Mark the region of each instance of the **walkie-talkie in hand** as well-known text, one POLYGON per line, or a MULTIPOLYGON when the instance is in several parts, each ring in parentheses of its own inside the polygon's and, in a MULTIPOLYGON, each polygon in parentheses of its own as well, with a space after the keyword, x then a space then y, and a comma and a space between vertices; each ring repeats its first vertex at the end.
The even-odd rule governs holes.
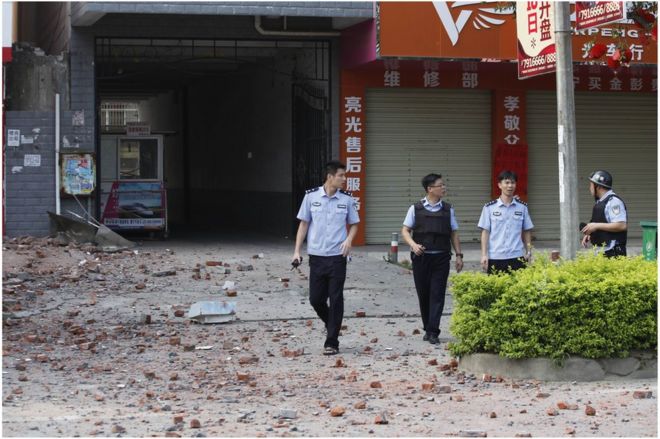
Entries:
POLYGON ((298 268, 301 264, 303 259, 302 256, 298 259, 294 259, 291 263, 292 266, 291 271, 298 268))
POLYGON ((586 227, 587 223, 581 222, 579 225, 579 231, 583 231, 581 230, 585 228, 583 227, 586 227))

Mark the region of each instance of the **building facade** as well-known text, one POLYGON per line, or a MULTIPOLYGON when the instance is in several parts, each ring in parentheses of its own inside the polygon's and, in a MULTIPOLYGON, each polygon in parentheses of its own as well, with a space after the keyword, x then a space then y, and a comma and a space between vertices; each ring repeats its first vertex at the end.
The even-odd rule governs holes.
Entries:
MULTIPOLYGON (((401 226, 406 207, 423 195, 420 178, 430 172, 440 172, 448 183, 448 199, 456 208, 463 240, 478 240, 477 222, 482 205, 496 195, 494 178, 502 168, 514 169, 520 175, 519 194, 528 201, 535 224, 534 239, 559 239, 556 100, 554 74, 519 81, 516 74, 515 19, 489 2, 72 2, 18 2, 17 39, 7 74, 5 142, 5 235, 48 234, 48 210, 55 210, 58 198, 62 211, 91 216, 112 225, 137 228, 159 223, 223 230, 263 231, 290 237, 296 226, 295 213, 305 189, 321 183, 323 162, 338 157, 348 164, 348 189, 359 199, 362 221, 357 241, 361 244, 385 244, 401 226), (62 176, 56 185, 57 163, 62 176), (54 111, 57 94, 61 111, 54 111)), ((588 220, 591 207, 586 179, 593 169, 608 169, 615 177, 615 188, 627 201, 631 237, 641 237, 640 221, 657 217, 657 45, 631 24, 599 27, 573 33, 573 49, 576 104, 580 219, 588 220), (631 65, 614 70, 586 58, 590 46, 596 39, 611 45, 624 40, 634 56, 631 65)))
MULTIPOLYGON (((556 88, 554 73, 522 80, 517 79, 515 19, 511 11, 498 9, 493 2, 431 2, 417 3, 379 2, 375 21, 356 25, 344 35, 342 51, 341 158, 348 163, 348 188, 359 198, 363 222, 357 240, 366 244, 388 243, 392 232, 399 231, 407 206, 424 196, 420 179, 431 171, 442 174, 448 185, 447 200, 455 206, 463 241, 478 241, 480 234, 477 224, 482 205, 498 194, 495 178, 502 169, 514 169, 519 174, 518 194, 528 202, 535 225, 533 239, 559 239, 559 199, 556 88)), ((614 176, 614 188, 626 201, 629 214, 629 237, 641 238, 640 221, 657 217, 657 44, 632 24, 614 24, 573 32, 574 85, 576 110, 580 221, 589 221, 592 206, 587 179, 594 169, 608 169, 614 176), (615 70, 587 58, 588 52, 595 41, 606 44, 609 50, 622 43, 632 50, 633 63, 615 70), (624 38, 615 38, 618 31, 624 38)))
MULTIPOLYGON (((112 189, 128 187, 123 181, 160 182, 165 188, 167 223, 224 230, 254 230, 289 236, 294 227, 295 211, 305 189, 321 183, 321 166, 329 158, 338 156, 339 40, 343 29, 374 17, 372 2, 118 2, 22 3, 18 3, 19 41, 14 50, 19 60, 8 72, 7 129, 20 140, 6 147, 6 235, 48 234, 48 210, 54 210, 59 193, 63 212, 72 211, 105 220, 116 202, 112 189), (62 189, 55 186, 55 95, 60 94, 59 131, 62 189), (66 80, 58 78, 60 67, 65 69, 66 80)), ((123 225, 152 223, 160 213, 149 204, 154 198, 125 195, 124 218, 112 218, 123 225)))

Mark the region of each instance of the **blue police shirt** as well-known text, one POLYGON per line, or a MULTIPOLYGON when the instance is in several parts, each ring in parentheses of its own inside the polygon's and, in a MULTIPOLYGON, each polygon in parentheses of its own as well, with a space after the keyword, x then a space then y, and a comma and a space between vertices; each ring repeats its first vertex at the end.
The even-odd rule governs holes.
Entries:
POLYGON ((347 224, 352 225, 360 222, 357 210, 357 203, 353 197, 339 190, 331 197, 326 194, 324 187, 321 186, 306 192, 297 216, 298 219, 309 223, 307 238, 307 254, 318 256, 334 256, 343 254, 340 245, 347 239, 347 224))
MULTIPOLYGON (((627 212, 625 206, 622 201, 618 198, 613 198, 608 201, 605 207, 605 216, 608 223, 623 222, 627 222, 627 212)), ((612 240, 602 249, 605 251, 612 249, 616 244, 616 240, 612 240)), ((616 195, 613 190, 609 190, 601 197, 599 201, 603 200, 610 195, 616 195)))
MULTIPOLYGON (((407 212, 406 216, 404 220, 403 225, 411 229, 415 228, 415 209, 414 205, 411 205, 407 212)), ((435 204, 431 204, 426 197, 421 200, 423 207, 427 210, 431 212, 437 212, 441 210, 443 205, 442 199, 435 204)), ((453 206, 450 209, 450 222, 452 231, 458 230, 458 225, 457 221, 455 217, 455 212, 453 206)), ((424 252, 429 254, 434 253, 441 253, 439 252, 424 252)))
POLYGON ((484 204, 478 224, 478 227, 489 232, 488 251, 488 258, 497 260, 502 259, 511 259, 524 256, 525 252, 524 244, 522 238, 522 232, 532 229, 534 227, 526 205, 515 197, 509 206, 505 205, 500 198, 484 204))

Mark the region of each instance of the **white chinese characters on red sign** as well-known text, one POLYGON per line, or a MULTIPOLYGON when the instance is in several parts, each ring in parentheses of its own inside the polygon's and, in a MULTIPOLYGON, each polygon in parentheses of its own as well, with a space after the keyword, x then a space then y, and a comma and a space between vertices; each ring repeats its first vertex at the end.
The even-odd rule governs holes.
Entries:
MULTIPOLYGON (((344 101, 344 112, 345 116, 344 129, 344 149, 346 160, 347 185, 346 189, 353 193, 361 191, 361 183, 362 163, 363 153, 362 148, 364 136, 362 125, 362 120, 363 108, 362 104, 363 96, 345 96, 344 101)), ((360 197, 354 194, 358 208, 360 207, 360 197)))
POLYGON ((517 28, 518 50, 518 77, 522 79, 553 72, 556 66, 556 52, 554 34, 554 2, 548 1, 532 1, 522 2, 518 1, 517 6, 516 24, 517 28))
POLYGON ((520 96, 516 95, 508 95, 504 97, 503 105, 505 110, 502 123, 503 123, 504 131, 505 135, 503 141, 510 145, 515 145, 519 143, 521 131, 521 117, 520 96))
POLYGON ((626 13, 625 2, 619 1, 597 1, 593 2, 575 1, 576 29, 580 30, 622 20, 626 18, 626 13))

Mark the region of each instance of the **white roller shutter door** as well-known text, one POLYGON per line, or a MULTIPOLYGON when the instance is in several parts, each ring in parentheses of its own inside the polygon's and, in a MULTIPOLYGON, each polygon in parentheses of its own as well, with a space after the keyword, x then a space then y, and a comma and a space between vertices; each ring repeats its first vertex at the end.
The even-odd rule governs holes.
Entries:
POLYGON ((431 172, 440 173, 448 186, 446 200, 454 206, 459 224, 459 232, 462 242, 479 240, 477 225, 482 206, 490 199, 491 152, 491 95, 490 91, 422 89, 369 89, 366 96, 366 240, 367 244, 381 244, 390 242, 392 232, 399 232, 408 207, 425 195, 420 178, 431 172))
MULTIPOLYGON (((577 153, 579 221, 589 222, 594 201, 588 190, 588 177, 594 170, 605 169, 613 174, 615 191, 625 200, 628 212, 629 237, 641 238, 640 220, 656 220, 657 214, 657 94, 625 94, 576 92, 577 153)), ((559 239, 558 164, 556 94, 551 92, 529 92, 527 98, 529 154, 529 186, 528 190, 530 213, 535 224, 534 236, 538 239, 559 239)))

